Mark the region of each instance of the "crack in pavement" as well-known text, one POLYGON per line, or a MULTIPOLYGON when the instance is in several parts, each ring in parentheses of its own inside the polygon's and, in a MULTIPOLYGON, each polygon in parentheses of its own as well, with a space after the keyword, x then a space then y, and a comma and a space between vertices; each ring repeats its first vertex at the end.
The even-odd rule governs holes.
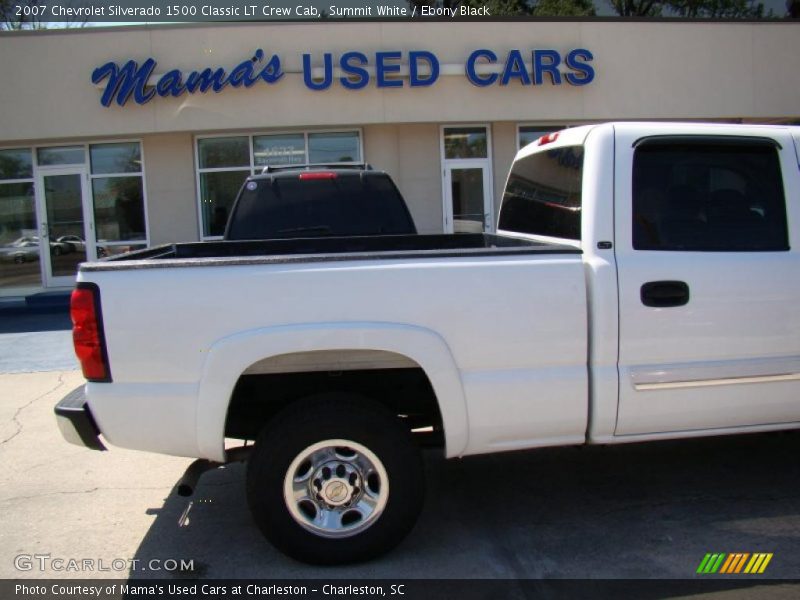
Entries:
MULTIPOLYGON (((88 494, 100 491, 131 491, 154 490, 162 490, 170 492, 174 489, 176 484, 168 484, 163 486, 137 487, 109 487, 97 486, 86 490, 66 491, 58 491, 27 496, 17 496, 5 498, 0 498, 0 504, 18 500, 38 499, 49 496, 62 495, 69 495, 88 494)), ((223 487, 231 485, 236 482, 220 482, 204 484, 205 487, 223 487)))
POLYGON ((34 403, 51 394, 64 385, 63 377, 65 373, 61 372, 59 375, 58 382, 53 388, 17 409, 12 418, 12 421, 16 427, 16 431, 7 438, 1 441, 0 442, 0 446, 5 445, 20 434, 23 430, 23 426, 19 419, 20 413, 34 403))
POLYGON ((173 486, 139 487, 105 487, 97 486, 86 490, 66 491, 61 491, 37 494, 26 496, 17 496, 0 499, 0 503, 5 503, 17 500, 24 500, 44 498, 44 497, 60 495, 70 495, 89 494, 100 491, 131 491, 154 490, 171 490, 173 486))

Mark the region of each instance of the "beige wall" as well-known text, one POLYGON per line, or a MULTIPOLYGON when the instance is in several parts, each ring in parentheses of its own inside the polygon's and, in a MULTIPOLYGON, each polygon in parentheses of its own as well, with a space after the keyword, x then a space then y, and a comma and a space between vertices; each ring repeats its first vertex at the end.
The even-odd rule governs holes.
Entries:
POLYGON ((494 175, 494 215, 496 224, 507 174, 510 168, 517 150, 517 123, 511 122, 497 122, 492 125, 492 167, 494 175))
POLYGON ((374 168, 387 171, 392 177, 406 201, 419 233, 436 233, 442 231, 443 216, 441 163, 439 153, 439 127, 432 124, 411 124, 409 125, 388 125, 368 126, 364 128, 364 144, 365 158, 374 168))
POLYGON ((197 241, 199 237, 198 212, 193 154, 193 137, 189 134, 160 134, 146 136, 142 139, 145 169, 150 245, 156 245, 171 242, 197 241))
POLYGON ((800 34, 793 23, 670 23, 578 22, 548 23, 422 22, 414 24, 376 22, 372 23, 216 24, 212 26, 159 26, 118 29, 63 30, 58 32, 6 33, 0 35, 0 107, 0 139, 4 142, 110 135, 132 135, 165 132, 264 128, 271 125, 308 127, 353 124, 518 121, 601 120, 625 118, 672 118, 779 117, 800 115, 800 70, 788 68, 800 53, 800 34), (552 47, 562 51, 581 46, 594 52, 595 82, 584 87, 507 85, 476 88, 462 75, 443 76, 430 88, 376 89, 373 84, 360 91, 343 90, 339 85, 320 93, 306 89, 299 74, 288 73, 278 84, 169 98, 156 98, 146 105, 102 108, 99 102, 101 90, 89 82, 93 69, 107 61, 156 58, 160 74, 174 67, 187 71, 213 65, 231 68, 260 48, 280 55, 284 71, 299 70, 302 52, 312 51, 319 61, 322 51, 342 52, 357 49, 371 55, 377 50, 425 48, 436 53, 442 64, 463 64, 471 49, 487 47, 502 55, 510 48, 552 47))

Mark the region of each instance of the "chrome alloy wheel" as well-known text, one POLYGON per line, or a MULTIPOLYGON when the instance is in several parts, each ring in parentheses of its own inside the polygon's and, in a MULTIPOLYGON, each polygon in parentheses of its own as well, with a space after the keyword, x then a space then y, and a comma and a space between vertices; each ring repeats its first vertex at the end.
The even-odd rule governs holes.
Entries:
POLYGON ((284 501, 293 519, 306 530, 325 538, 346 538, 365 530, 377 520, 385 508, 389 493, 389 483, 386 469, 374 453, 359 443, 342 439, 330 439, 313 444, 298 454, 289 466, 284 479, 284 501))

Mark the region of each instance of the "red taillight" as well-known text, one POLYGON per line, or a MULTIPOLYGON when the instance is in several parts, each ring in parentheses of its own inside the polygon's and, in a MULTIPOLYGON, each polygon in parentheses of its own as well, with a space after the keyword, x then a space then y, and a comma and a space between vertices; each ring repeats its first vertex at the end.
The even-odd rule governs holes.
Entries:
POLYGON ((313 180, 334 179, 338 176, 335 172, 309 172, 307 173, 302 173, 298 176, 300 180, 313 180))
POLYGON ((559 133, 557 132, 553 132, 540 137, 538 140, 537 145, 541 146, 547 144, 554 142, 558 139, 559 133))
POLYGON ((95 286, 91 287, 79 287, 72 292, 70 309, 73 326, 73 339, 75 351, 81 365, 84 377, 91 381, 110 381, 108 366, 106 362, 102 325, 98 312, 99 298, 95 297, 99 292, 95 286))

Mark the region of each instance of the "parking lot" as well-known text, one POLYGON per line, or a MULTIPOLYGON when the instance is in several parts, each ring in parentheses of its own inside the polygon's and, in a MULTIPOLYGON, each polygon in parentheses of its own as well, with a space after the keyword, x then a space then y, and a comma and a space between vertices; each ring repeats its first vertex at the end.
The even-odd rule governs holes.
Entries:
POLYGON ((49 350, 70 341, 68 330, 40 331, 32 318, 26 327, 6 324, 0 340, 3 373, 0 377, 0 529, 0 577, 164 577, 172 574, 140 567, 153 559, 193 561, 193 569, 174 574, 183 577, 241 578, 399 578, 691 578, 707 552, 767 552, 775 554, 762 578, 796 578, 800 572, 800 435, 794 432, 622 446, 547 449, 445 461, 434 453, 427 454, 428 497, 422 518, 409 538, 389 556, 369 563, 345 568, 313 568, 283 557, 262 539, 251 520, 244 500, 244 468, 238 464, 206 474, 192 499, 178 497, 173 489, 190 460, 117 449, 102 454, 65 443, 57 430, 51 407, 83 379, 65 363, 63 353, 49 350), (88 572, 57 571, 53 568, 20 570, 19 555, 102 560, 107 568, 117 558, 129 562, 125 569, 88 572), (27 351, 18 354, 8 346, 23 339, 27 351))

